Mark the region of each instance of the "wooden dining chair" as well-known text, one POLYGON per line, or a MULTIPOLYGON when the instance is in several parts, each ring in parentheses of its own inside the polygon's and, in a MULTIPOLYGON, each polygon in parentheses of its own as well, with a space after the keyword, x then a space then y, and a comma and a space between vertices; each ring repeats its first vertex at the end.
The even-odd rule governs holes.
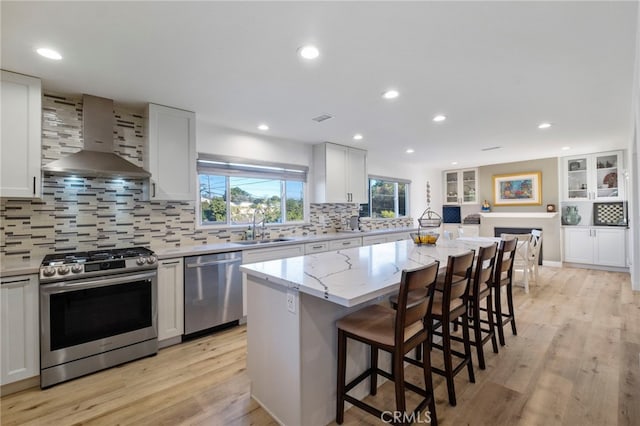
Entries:
POLYGON ((508 233, 503 233, 499 236, 504 240, 508 240, 515 239, 517 242, 515 256, 513 262, 513 267, 514 271, 522 271, 522 281, 516 281, 522 283, 525 293, 529 293, 529 277, 526 266, 529 255, 529 248, 532 235, 531 233, 514 234, 508 233))
POLYGON ((394 382, 395 388, 396 411, 406 413, 405 389, 409 389, 423 397, 413 413, 417 414, 428 406, 432 425, 437 425, 437 419, 431 372, 430 353, 430 329, 434 290, 440 262, 436 261, 430 265, 410 270, 403 270, 400 288, 397 295, 397 311, 383 305, 370 305, 340 319, 336 322, 338 330, 338 357, 336 423, 342 424, 344 419, 344 404, 348 402, 382 420, 384 412, 348 394, 357 384, 368 378, 370 379, 369 393, 374 396, 377 392, 377 374, 394 382), (347 342, 349 338, 370 346, 370 367, 350 382, 346 384, 347 342), (419 346, 423 348, 422 361, 411 360, 423 370, 424 388, 404 380, 404 367, 407 353, 419 346), (378 350, 386 351, 392 355, 392 373, 386 372, 378 367, 378 350))
POLYGON ((496 323, 500 344, 505 346, 504 330, 504 326, 510 322, 513 334, 517 335, 512 287, 513 283, 513 268, 518 239, 513 238, 500 241, 499 247, 494 270, 494 277, 491 283, 493 288, 496 323), (505 288, 507 302, 508 312, 503 312, 502 299, 502 289, 505 288))
POLYGON ((432 347, 443 351, 444 370, 432 366, 432 371, 446 378, 450 406, 456 406, 456 400, 454 378, 466 365, 468 372, 469 379, 473 384, 475 380, 471 356, 468 314, 468 295, 475 251, 471 251, 455 256, 448 256, 445 278, 437 282, 432 311, 433 323, 433 335, 442 336, 442 344, 432 343, 432 347), (455 323, 459 317, 463 335, 464 353, 452 349, 450 325, 455 323), (454 356, 461 360, 454 366, 453 361, 454 356))
POLYGON ((468 293, 469 303, 469 321, 472 327, 474 334, 474 338, 470 341, 471 345, 476 347, 478 362, 480 369, 484 370, 486 367, 483 348, 484 344, 491 340, 494 353, 498 353, 498 348, 494 324, 493 296, 491 282, 493 280, 494 268, 499 244, 495 243, 489 246, 483 246, 479 247, 471 285, 468 293), (486 312, 486 319, 482 319, 481 312, 486 312), (481 306, 484 300, 484 308, 481 306), (483 327, 486 323, 487 327, 483 327))

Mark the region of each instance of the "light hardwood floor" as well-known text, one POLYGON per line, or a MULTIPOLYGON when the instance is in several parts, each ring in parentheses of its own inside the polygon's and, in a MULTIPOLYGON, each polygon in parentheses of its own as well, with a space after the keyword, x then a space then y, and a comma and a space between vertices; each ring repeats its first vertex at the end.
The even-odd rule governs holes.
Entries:
MULTIPOLYGON (((457 407, 447 405, 446 386, 441 377, 435 376, 438 421, 446 425, 640 425, 640 292, 631 292, 628 274, 579 269, 543 267, 541 271, 540 284, 532 283, 529 294, 525 295, 520 287, 515 290, 518 336, 506 334, 507 345, 496 355, 486 346, 487 370, 479 370, 475 361, 476 384, 469 383, 465 371, 456 377, 457 407)), ((240 326, 210 336, 161 350, 158 355, 68 382, 43 391, 35 388, 1 398, 1 425, 72 425, 87 424, 110 425, 269 425, 277 423, 249 397, 249 382, 246 372, 246 327, 240 326)), ((379 420, 354 408, 346 412, 345 425, 382 424, 379 420)), ((383 384, 374 401, 393 410, 394 400, 392 383, 383 384)), ((408 377, 419 383, 417 370, 407 367, 408 377)), ((434 350, 432 356, 436 365, 440 363, 441 355, 434 350)), ((278 392, 278 384, 274 382, 273 391, 278 392)))

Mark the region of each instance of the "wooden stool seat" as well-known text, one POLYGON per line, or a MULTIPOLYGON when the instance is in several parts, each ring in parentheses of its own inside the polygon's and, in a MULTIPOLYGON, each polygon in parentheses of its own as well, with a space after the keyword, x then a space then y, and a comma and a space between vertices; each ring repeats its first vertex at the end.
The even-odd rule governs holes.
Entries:
POLYGON ((508 239, 500 242, 495 268, 494 277, 491 283, 493 289, 495 301, 494 302, 496 321, 496 326, 498 330, 498 335, 501 346, 505 346, 504 327, 506 324, 510 323, 513 335, 517 335, 517 332, 513 302, 512 290, 513 284, 513 272, 518 239, 508 239), (505 287, 506 291, 507 303, 508 311, 503 313, 502 304, 502 287, 505 287))
MULTIPOLYGON (((390 308, 380 305, 371 305, 338 320, 336 323, 337 327, 344 331, 390 348, 394 345, 395 337, 395 321, 396 311, 390 308)), ((424 326, 421 319, 405 327, 404 338, 405 342, 419 333, 424 331, 424 326)))

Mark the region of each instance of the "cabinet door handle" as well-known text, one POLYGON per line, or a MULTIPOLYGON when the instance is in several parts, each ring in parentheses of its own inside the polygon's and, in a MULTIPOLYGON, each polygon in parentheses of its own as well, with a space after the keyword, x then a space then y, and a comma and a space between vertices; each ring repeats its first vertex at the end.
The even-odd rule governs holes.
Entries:
POLYGON ((152 183, 152 197, 155 198, 156 196, 156 184, 154 183, 152 183))
POLYGON ((343 247, 344 246, 349 245, 352 243, 350 242, 342 242, 343 247))
POLYGON ((163 265, 167 265, 178 264, 181 262, 179 261, 173 261, 169 262, 164 262, 160 263, 163 265))
POLYGON ((317 246, 312 246, 313 249, 321 249, 324 247, 321 245, 315 245, 317 246))
POLYGON ((36 193, 36 176, 33 176, 33 195, 37 194, 36 193))

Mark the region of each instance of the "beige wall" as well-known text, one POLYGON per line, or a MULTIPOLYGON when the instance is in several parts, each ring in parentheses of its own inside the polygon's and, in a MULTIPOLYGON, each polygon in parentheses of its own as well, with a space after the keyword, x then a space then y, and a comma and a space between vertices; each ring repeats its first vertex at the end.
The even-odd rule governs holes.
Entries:
POLYGON ((479 167, 479 200, 488 200, 491 205, 491 211, 496 212, 521 212, 530 211, 545 212, 547 204, 555 204, 557 209, 559 206, 558 158, 546 158, 521 162, 505 163, 479 167), (493 175, 507 174, 512 173, 524 173, 526 172, 541 172, 542 176, 542 204, 538 206, 517 206, 495 207, 493 199, 493 175))
MULTIPOLYGON (((559 191, 558 158, 547 158, 522 162, 505 163, 479 167, 479 200, 488 200, 491 205, 491 212, 546 212, 546 204, 555 204, 559 210, 559 191), (493 197, 493 175, 513 173, 534 172, 541 172, 542 186, 542 205, 524 206, 495 207, 493 197)), ((543 227, 543 261, 552 262, 561 262, 560 214, 550 221, 544 220, 544 228, 539 221, 534 220, 505 218, 498 225, 493 219, 489 225, 483 218, 483 226, 481 226, 481 235, 493 235, 493 226, 520 227, 543 227)))

